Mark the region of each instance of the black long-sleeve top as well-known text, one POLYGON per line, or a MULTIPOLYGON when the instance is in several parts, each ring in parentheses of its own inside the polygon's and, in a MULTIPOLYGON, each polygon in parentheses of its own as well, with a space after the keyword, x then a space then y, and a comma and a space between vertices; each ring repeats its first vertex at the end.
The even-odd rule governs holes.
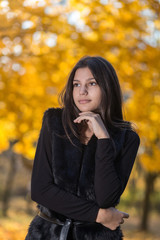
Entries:
POLYGON ((124 190, 128 181, 136 156, 140 142, 138 134, 128 129, 126 133, 127 134, 121 157, 116 168, 114 164, 113 144, 110 138, 97 139, 97 146, 95 154, 95 179, 94 184, 95 188, 96 202, 77 196, 59 188, 58 186, 54 184, 51 164, 52 155, 51 138, 51 134, 48 129, 46 119, 44 119, 40 133, 34 160, 31 182, 31 199, 36 202, 56 212, 64 215, 67 217, 77 220, 95 222, 100 208, 105 208, 113 205, 111 204, 120 197, 124 190))

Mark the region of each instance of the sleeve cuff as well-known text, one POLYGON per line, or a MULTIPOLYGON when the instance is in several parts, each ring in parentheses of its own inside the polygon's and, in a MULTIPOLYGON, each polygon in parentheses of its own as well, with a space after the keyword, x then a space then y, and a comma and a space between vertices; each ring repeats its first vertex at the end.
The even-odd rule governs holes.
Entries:
POLYGON ((111 138, 101 138, 103 139, 98 139, 97 142, 96 154, 96 158, 101 159, 107 156, 110 157, 114 155, 114 150, 115 152, 114 148, 113 143, 111 138))
POLYGON ((96 222, 97 217, 99 209, 101 209, 97 206, 96 205, 93 211, 92 209, 92 212, 90 216, 90 221, 92 222, 96 222))

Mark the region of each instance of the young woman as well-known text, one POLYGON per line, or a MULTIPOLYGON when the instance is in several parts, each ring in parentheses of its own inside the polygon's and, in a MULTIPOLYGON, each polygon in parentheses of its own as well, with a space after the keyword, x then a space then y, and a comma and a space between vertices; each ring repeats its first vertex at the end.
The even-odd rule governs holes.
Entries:
POLYGON ((26 240, 52 240, 66 240, 121 240, 123 236, 120 226, 129 215, 116 209, 118 203, 127 183, 134 163, 140 142, 140 138, 132 126, 130 122, 123 120, 122 107, 122 93, 116 73, 112 65, 105 59, 99 56, 85 56, 75 65, 71 72, 66 85, 60 96, 62 108, 49 108, 44 114, 33 166, 31 185, 31 196, 32 200, 38 203, 37 207, 39 211, 30 224, 26 240))

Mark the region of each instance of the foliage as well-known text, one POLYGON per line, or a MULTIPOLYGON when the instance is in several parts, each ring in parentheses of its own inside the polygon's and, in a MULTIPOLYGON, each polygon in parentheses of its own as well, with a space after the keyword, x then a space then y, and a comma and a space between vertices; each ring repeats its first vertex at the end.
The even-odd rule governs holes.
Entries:
POLYGON ((139 127, 138 131, 141 139, 140 160, 142 165, 146 170, 160 172, 160 131, 159 127, 160 121, 158 115, 160 107, 160 86, 158 70, 160 69, 159 56, 157 49, 159 42, 157 36, 160 30, 158 1, 151 1, 147 0, 141 1, 109 1, 83 0, 79 1, 71 0, 67 2, 63 1, 31 1, 27 0, 23 1, 18 0, 16 1, 0 1, 0 24, 1 30, 0 49, 1 53, 0 64, 0 126, 1 130, 0 137, 0 146, 1 152, 9 147, 9 141, 17 140, 13 150, 32 160, 34 156, 35 147, 41 125, 42 116, 45 109, 58 106, 57 95, 65 84, 69 71, 77 60, 84 55, 101 55, 110 61, 117 71, 123 91, 126 111, 125 116, 127 119, 137 123, 139 127))

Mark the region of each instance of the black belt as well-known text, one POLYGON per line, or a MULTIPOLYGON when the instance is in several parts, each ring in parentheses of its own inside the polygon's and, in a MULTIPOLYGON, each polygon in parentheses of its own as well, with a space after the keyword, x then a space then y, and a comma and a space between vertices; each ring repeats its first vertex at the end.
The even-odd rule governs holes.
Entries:
POLYGON ((59 240, 67 240, 68 233, 71 226, 73 224, 75 225, 84 224, 84 222, 76 221, 72 220, 68 218, 64 221, 66 222, 64 222, 56 218, 51 218, 49 217, 45 214, 41 212, 39 212, 38 215, 39 216, 44 219, 55 224, 59 225, 63 226, 62 227, 59 240))

